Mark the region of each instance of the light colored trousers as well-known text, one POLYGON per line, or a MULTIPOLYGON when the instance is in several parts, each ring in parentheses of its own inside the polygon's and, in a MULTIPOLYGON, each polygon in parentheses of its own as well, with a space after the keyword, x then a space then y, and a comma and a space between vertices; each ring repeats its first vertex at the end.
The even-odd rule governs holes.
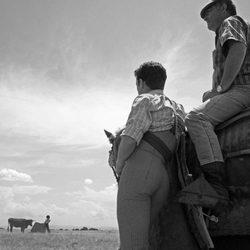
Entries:
MULTIPOLYGON (((164 203, 166 201, 169 189, 169 179, 165 166, 164 160, 159 152, 146 142, 142 140, 138 147, 128 160, 122 172, 119 184, 117 199, 117 214, 120 236, 121 250, 149 250, 149 231, 152 223, 158 214, 164 203)), ((174 151, 176 142, 173 134, 167 131, 161 138, 169 147, 170 150, 174 151)))
POLYGON ((206 101, 198 107, 192 110, 186 117, 185 123, 188 131, 193 142, 195 147, 200 164, 203 165, 217 161, 222 162, 224 161, 219 142, 217 136, 214 131, 214 127, 232 117, 241 111, 250 106, 250 85, 246 85, 242 86, 233 86, 230 90, 223 94, 219 94, 206 101))

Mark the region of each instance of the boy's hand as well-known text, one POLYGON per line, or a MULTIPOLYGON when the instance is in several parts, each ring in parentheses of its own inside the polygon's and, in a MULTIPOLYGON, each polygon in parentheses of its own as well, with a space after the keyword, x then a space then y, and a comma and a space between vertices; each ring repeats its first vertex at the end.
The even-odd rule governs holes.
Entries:
POLYGON ((133 152, 136 146, 136 140, 126 135, 122 136, 118 151, 117 161, 116 162, 116 172, 118 176, 120 176, 122 172, 124 166, 126 162, 130 156, 133 152))

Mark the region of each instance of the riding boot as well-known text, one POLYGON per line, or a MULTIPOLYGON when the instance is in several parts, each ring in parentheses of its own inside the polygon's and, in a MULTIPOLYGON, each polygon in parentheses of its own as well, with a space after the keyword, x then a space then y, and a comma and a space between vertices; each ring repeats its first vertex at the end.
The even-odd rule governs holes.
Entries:
POLYGON ((226 187, 226 178, 225 167, 223 162, 211 162, 213 163, 206 164, 201 166, 202 169, 206 179, 214 189, 220 197, 219 202, 222 203, 228 203, 229 199, 229 195, 228 191, 226 187))
POLYGON ((218 206, 218 204, 222 204, 226 205, 229 201, 229 197, 228 192, 225 185, 225 172, 223 163, 218 162, 214 162, 201 166, 203 173, 193 182, 181 190, 178 195, 178 200, 179 202, 191 205, 196 205, 209 208, 214 208, 218 206))

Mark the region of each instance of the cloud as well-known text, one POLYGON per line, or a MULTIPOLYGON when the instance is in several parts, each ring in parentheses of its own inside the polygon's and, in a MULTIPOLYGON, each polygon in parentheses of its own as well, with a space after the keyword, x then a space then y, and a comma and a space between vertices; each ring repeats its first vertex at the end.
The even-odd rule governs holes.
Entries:
POLYGON ((114 184, 98 191, 85 186, 84 189, 77 192, 68 192, 65 197, 64 194, 60 194, 62 200, 55 203, 48 199, 49 195, 48 193, 50 189, 49 187, 39 186, 34 185, 28 186, 16 185, 13 187, 0 186, 0 204, 2 215, 0 218, 0 223, 6 223, 4 218, 13 217, 19 217, 30 218, 40 222, 42 222, 46 214, 50 214, 53 222, 53 224, 70 225, 105 226, 117 226, 116 217, 116 196, 117 188, 116 184, 114 184), (62 205, 58 205, 63 203, 64 198, 67 202, 62 205), (43 194, 48 194, 45 196, 39 196, 43 194), (32 194, 32 189, 35 192, 32 194))
POLYGON ((0 177, 2 180, 11 181, 17 181, 28 182, 32 183, 33 181, 32 177, 30 175, 23 173, 17 172, 16 170, 12 169, 5 169, 7 168, 0 170, 0 177))
POLYGON ((98 191, 95 191, 95 190, 88 187, 84 187, 84 191, 82 195, 82 198, 85 199, 98 202, 109 202, 113 203, 116 199, 117 190, 117 186, 118 185, 114 184, 113 185, 106 187, 102 190, 98 191))
POLYGON ((39 220, 43 221, 46 214, 50 214, 55 218, 58 216, 62 216, 68 213, 68 209, 57 205, 52 202, 49 202, 40 198, 37 202, 36 198, 39 197, 36 195, 47 193, 51 188, 40 186, 34 186, 36 185, 26 186, 17 185, 13 187, 0 186, 0 204, 2 216, 0 218, 0 224, 5 224, 5 218, 12 217, 19 217, 30 218, 39 221, 39 220))
POLYGON ((32 196, 40 194, 44 194, 49 192, 51 189, 50 187, 34 185, 27 186, 19 185, 14 185, 12 188, 13 193, 16 194, 26 194, 32 196))
POLYGON ((97 191, 91 188, 85 186, 83 190, 74 192, 67 192, 66 194, 71 200, 69 203, 71 208, 70 211, 75 211, 76 214, 81 214, 81 218, 79 218, 79 221, 83 220, 87 223, 93 222, 96 225, 109 225, 116 226, 116 202, 117 184, 112 185, 104 188, 104 189, 97 191))
POLYGON ((81 167, 94 165, 96 161, 93 159, 82 159, 81 161, 80 159, 79 165, 81 165, 81 167))
POLYGON ((83 191, 69 192, 65 193, 68 195, 72 197, 76 200, 85 200, 99 203, 106 202, 114 202, 116 199, 117 189, 117 185, 115 184, 111 184, 113 185, 104 188, 103 190, 97 191, 93 189, 86 186, 85 186, 83 191))
POLYGON ((1 208, 5 207, 3 206, 5 201, 12 200, 14 196, 14 194, 11 188, 9 187, 0 186, 0 200, 1 208))
POLYGON ((69 203, 69 211, 71 212, 66 215, 69 216, 71 215, 72 220, 71 223, 76 225, 78 224, 82 225, 97 226, 97 227, 101 225, 104 226, 117 226, 116 217, 116 208, 115 201, 112 205, 108 206, 102 203, 85 200, 75 200, 75 201, 69 203), (77 218, 73 215, 77 215, 77 218))
POLYGON ((86 185, 90 185, 93 184, 93 180, 91 179, 85 179, 84 182, 86 185))
MULTIPOLYGON (((113 84, 117 83, 117 79, 109 79, 110 83, 109 87, 105 89, 102 87, 105 81, 91 76, 83 85, 78 85, 74 82, 69 90, 67 86, 53 81, 32 72, 25 73, 12 71, 11 76, 11 80, 1 79, 0 96, 0 112, 2 119, 6 122, 0 122, 0 130, 11 135, 20 135, 35 136, 41 139, 39 141, 61 144, 79 144, 100 146, 106 144, 106 139, 103 132, 103 128, 112 129, 116 129, 120 125, 125 123, 132 99, 129 95, 125 95, 120 90, 110 89, 113 84), (87 93, 86 86, 89 86, 87 93)), ((124 85, 125 79, 119 85, 124 85)))

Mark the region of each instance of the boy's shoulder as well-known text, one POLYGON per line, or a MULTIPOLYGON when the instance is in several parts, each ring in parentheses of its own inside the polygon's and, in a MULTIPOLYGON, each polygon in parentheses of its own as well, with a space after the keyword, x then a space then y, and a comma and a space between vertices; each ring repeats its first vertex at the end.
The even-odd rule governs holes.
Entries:
POLYGON ((158 101, 155 100, 157 100, 163 96, 165 95, 162 93, 158 93, 146 92, 148 93, 144 93, 139 95, 134 99, 133 106, 141 105, 145 106, 149 106, 151 105, 156 101, 158 103, 158 101))
POLYGON ((149 93, 143 93, 145 94, 141 94, 137 96, 134 100, 134 102, 139 102, 146 101, 146 102, 152 99, 153 97, 153 95, 149 93))
POLYGON ((173 100, 171 100, 173 108, 174 108, 178 116, 179 115, 184 121, 186 114, 185 110, 182 104, 178 103, 173 100))

